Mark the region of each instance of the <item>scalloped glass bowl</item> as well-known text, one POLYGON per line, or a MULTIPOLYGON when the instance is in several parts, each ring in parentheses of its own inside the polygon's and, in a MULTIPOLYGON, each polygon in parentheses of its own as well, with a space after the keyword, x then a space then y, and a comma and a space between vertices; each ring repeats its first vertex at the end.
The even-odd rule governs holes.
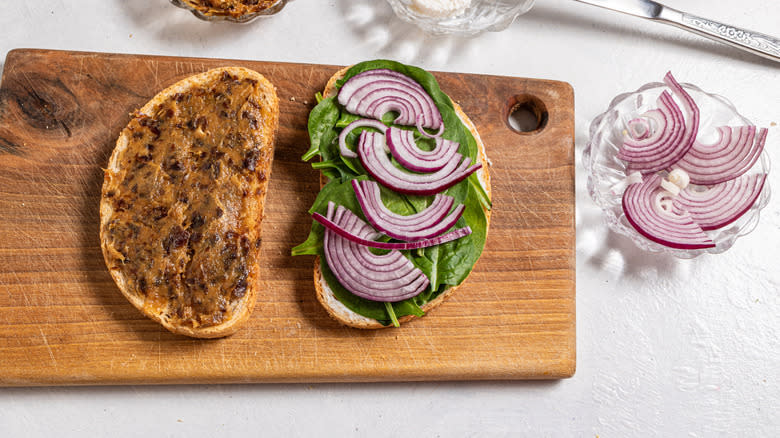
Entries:
MULTIPOLYGON (((762 191, 753 207, 733 223, 720 229, 706 232, 716 245, 713 249, 686 250, 671 248, 652 241, 639 234, 627 220, 622 208, 622 194, 613 194, 609 189, 626 177, 626 164, 615 156, 627 129, 627 122, 656 107, 656 99, 666 87, 663 83, 650 83, 633 92, 621 94, 614 98, 606 111, 595 118, 591 124, 589 142, 583 153, 583 163, 589 173, 587 183, 588 193, 603 210, 607 224, 614 231, 628 237, 640 248, 649 252, 669 254, 681 258, 693 258, 705 253, 718 254, 730 249, 737 239, 753 231, 758 223, 760 212, 768 203, 770 196, 769 179, 765 183, 762 191)), ((698 139, 706 143, 716 141, 716 128, 720 126, 753 125, 748 119, 740 115, 732 103, 722 96, 708 93, 691 84, 681 84, 700 107, 700 125, 698 139)), ((770 165, 767 150, 769 146, 765 145, 759 160, 747 173, 769 173, 770 165)))
POLYGON ((217 15, 206 15, 196 9, 190 5, 181 0, 170 0, 171 4, 190 11, 194 15, 200 19, 206 21, 225 21, 239 23, 247 23, 259 17, 273 15, 282 10, 289 0, 279 0, 269 7, 265 9, 255 12, 236 17, 217 15))
POLYGON ((534 5, 534 0, 471 0, 471 4, 464 12, 454 16, 446 17, 433 17, 419 12, 414 6, 415 2, 425 0, 387 0, 392 7, 397 16, 405 21, 415 24, 426 32, 434 35, 455 34, 468 36, 478 34, 487 31, 501 31, 510 25, 516 18, 529 10, 534 5))

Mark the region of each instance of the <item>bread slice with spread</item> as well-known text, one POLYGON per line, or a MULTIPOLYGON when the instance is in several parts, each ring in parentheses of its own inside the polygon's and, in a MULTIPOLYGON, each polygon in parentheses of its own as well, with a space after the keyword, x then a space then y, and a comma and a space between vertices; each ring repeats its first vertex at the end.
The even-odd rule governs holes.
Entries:
POLYGON ((468 276, 484 248, 490 217, 490 178, 485 148, 474 125, 458 105, 442 92, 433 76, 421 69, 386 60, 375 60, 339 70, 329 81, 309 119, 311 147, 303 158, 321 157, 313 166, 321 171, 321 191, 310 211, 315 219, 308 239, 293 249, 293 255, 315 255, 314 282, 317 299, 332 318, 345 325, 357 328, 376 329, 400 324, 424 315, 450 297, 468 276), (453 165, 460 163, 455 173, 468 167, 468 174, 455 178, 456 183, 446 183, 450 175, 439 166, 421 169, 406 161, 389 137, 397 138, 408 134, 407 151, 424 160, 418 163, 425 166, 451 141, 458 152, 453 165), (422 231, 406 235, 413 217, 419 217, 433 232, 422 231), (439 204, 440 198, 449 198, 451 204, 435 219, 427 213, 439 204), (386 89, 405 88, 408 80, 414 81, 400 92, 408 102, 396 102, 386 89), (396 256, 387 269, 379 261, 384 253, 388 258, 395 250, 408 261, 396 256), (385 157, 370 157, 369 135, 378 141, 376 153, 385 157), (409 282, 389 277, 383 271, 394 269, 409 282), (368 192, 363 190, 376 190, 372 206, 367 205, 368 192), (455 213, 461 214, 456 222, 444 224, 455 213), (427 99, 422 93, 430 97, 435 109, 425 107, 427 99), (392 221, 403 222, 404 226, 394 231, 392 221), (432 181, 441 189, 430 189, 425 181, 432 181))
POLYGON ((258 72, 238 67, 223 67, 186 78, 162 91, 135 113, 120 135, 105 171, 100 207, 100 238, 106 265, 123 295, 139 310, 172 332, 198 338, 214 338, 232 334, 249 318, 260 283, 258 267, 262 217, 274 150, 274 138, 279 116, 278 99, 273 85, 258 72))

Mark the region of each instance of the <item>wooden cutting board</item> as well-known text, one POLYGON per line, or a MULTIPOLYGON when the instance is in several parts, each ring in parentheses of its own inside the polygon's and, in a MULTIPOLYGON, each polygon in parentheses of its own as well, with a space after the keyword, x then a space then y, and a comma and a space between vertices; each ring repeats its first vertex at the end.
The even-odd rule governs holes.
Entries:
POLYGON ((308 147, 307 116, 315 103, 314 96, 339 66, 32 50, 13 50, 7 55, 0 90, 0 385, 123 384, 439 380, 561 378, 573 375, 575 368, 575 302, 573 113, 573 90, 567 83, 533 79, 435 72, 443 90, 459 103, 477 126, 490 156, 494 198, 493 218, 485 252, 461 290, 429 315, 397 329, 365 331, 343 327, 332 321, 316 301, 312 278, 313 257, 290 257, 290 248, 306 238, 312 220, 306 212, 318 193, 318 174, 299 158, 308 147), (251 320, 240 332, 226 339, 198 340, 171 334, 143 316, 123 298, 105 268, 98 237, 98 207, 104 167, 129 114, 167 86, 191 74, 224 65, 240 65, 260 71, 276 85, 281 102, 281 117, 263 233, 261 291, 251 320), (506 116, 511 107, 534 98, 544 125, 538 132, 520 134, 508 128, 506 116))

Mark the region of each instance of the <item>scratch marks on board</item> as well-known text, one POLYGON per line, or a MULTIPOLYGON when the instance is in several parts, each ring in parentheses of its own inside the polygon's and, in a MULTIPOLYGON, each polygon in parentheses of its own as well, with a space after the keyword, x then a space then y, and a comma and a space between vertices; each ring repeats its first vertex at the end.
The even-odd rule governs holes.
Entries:
POLYGON ((48 351, 52 364, 56 370, 57 367, 58 369, 58 364, 53 352, 53 351, 49 343, 46 335, 44 332, 42 327, 39 327, 39 331, 41 335, 43 341, 48 351))
POLYGON ((305 83, 307 86, 307 88, 312 88, 313 79, 314 75, 314 68, 309 68, 308 71, 308 76, 305 82, 305 83))
POLYGON ((162 341, 161 339, 162 335, 162 328, 159 328, 157 333, 156 346, 156 368, 158 373, 160 373, 162 368, 162 345, 161 347, 162 341))
POLYGON ((312 339, 313 347, 313 362, 312 366, 316 368, 319 366, 319 341, 318 330, 315 325, 313 328, 313 335, 312 339))
POLYGON ((76 81, 75 85, 78 87, 81 83, 83 75, 84 69, 84 57, 79 57, 79 63, 78 70, 76 76, 76 81))
MULTIPOLYGON (((175 75, 191 75, 200 72, 206 71, 207 69, 205 64, 200 62, 199 66, 192 62, 185 62, 177 61, 173 63, 175 75)), ((158 63, 155 61, 149 61, 152 62, 158 63)))
POLYGON ((144 62, 146 67, 152 75, 154 80, 155 88, 158 88, 159 84, 159 63, 154 60, 148 60, 144 62))

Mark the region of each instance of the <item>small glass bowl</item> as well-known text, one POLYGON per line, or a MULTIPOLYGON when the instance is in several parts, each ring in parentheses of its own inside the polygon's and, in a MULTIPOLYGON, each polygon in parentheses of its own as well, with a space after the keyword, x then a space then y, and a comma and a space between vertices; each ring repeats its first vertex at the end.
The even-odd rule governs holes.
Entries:
MULTIPOLYGON (((621 94, 614 98, 606 111, 595 118, 590 127, 590 140, 583 154, 583 163, 589 173, 587 187, 589 194, 604 212, 607 224, 614 231, 628 237, 640 248, 650 252, 667 254, 686 259, 696 257, 705 253, 718 254, 732 247, 736 239, 753 231, 758 222, 760 210, 766 206, 770 197, 769 180, 765 182, 761 193, 752 207, 736 221, 722 228, 706 232, 717 246, 708 249, 686 250, 671 248, 652 241, 639 234, 628 221, 622 209, 622 193, 614 194, 610 189, 626 177, 626 164, 616 156, 627 128, 627 123, 647 111, 657 107, 656 100, 667 87, 662 83, 650 83, 633 92, 621 94)), ((681 84, 693 98, 700 108, 700 123, 698 139, 706 144, 716 140, 716 128, 722 126, 753 125, 748 119, 738 113, 733 104, 724 97, 706 92, 691 84, 681 84)), ((765 145, 759 159, 747 173, 769 173, 770 163, 767 152, 769 146, 765 145)))
POLYGON ((191 11, 193 15, 205 21, 226 21, 240 23, 247 23, 259 17, 273 15, 282 10, 289 0, 278 0, 271 6, 265 9, 255 12, 239 16, 217 15, 207 15, 182 0, 169 0, 172 4, 181 8, 191 11))
POLYGON ((471 0, 470 4, 463 12, 453 16, 435 17, 424 14, 414 7, 415 2, 425 0, 387 0, 392 7, 397 16, 405 21, 415 24, 426 32, 434 35, 455 34, 467 36, 474 35, 487 31, 501 31, 508 27, 516 18, 529 10, 534 5, 534 0, 471 0))

